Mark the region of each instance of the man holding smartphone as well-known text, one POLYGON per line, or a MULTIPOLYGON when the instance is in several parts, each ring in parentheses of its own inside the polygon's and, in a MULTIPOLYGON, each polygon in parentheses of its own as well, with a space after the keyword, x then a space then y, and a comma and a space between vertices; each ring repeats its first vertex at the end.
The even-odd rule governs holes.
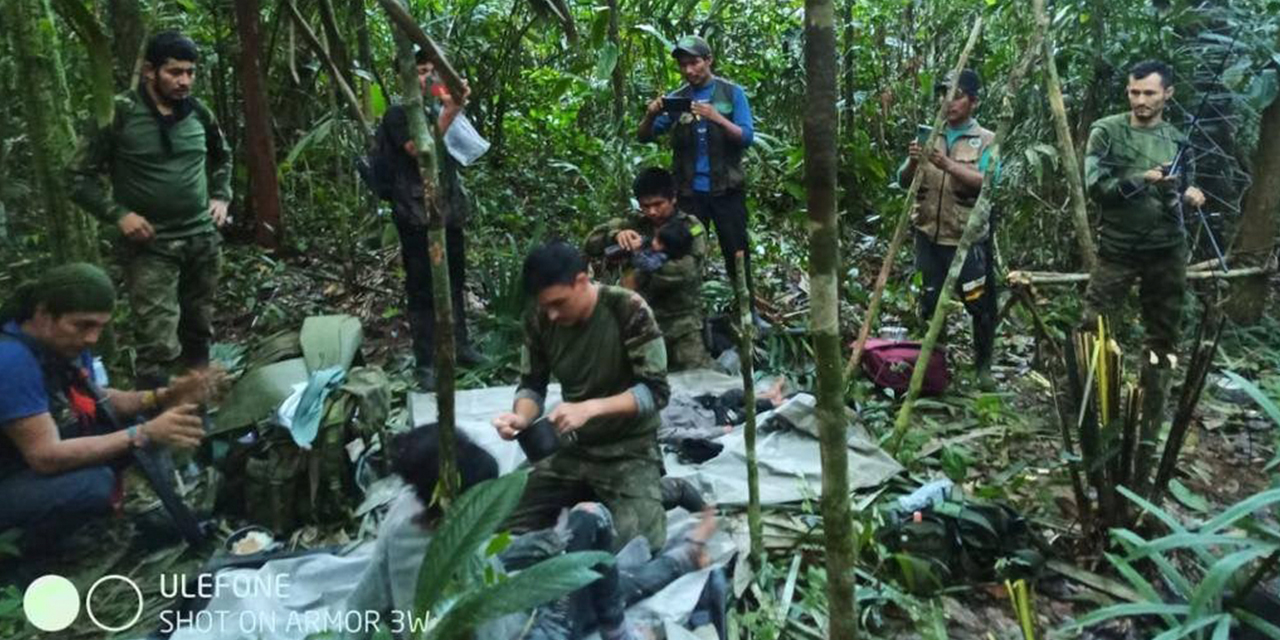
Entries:
MULTIPOLYGON (((670 131, 673 154, 673 170, 679 191, 678 203, 681 209, 698 217, 704 224, 714 226, 730 281, 736 280, 735 252, 743 251, 748 291, 753 290, 742 156, 753 140, 753 127, 749 103, 741 87, 712 73, 713 53, 707 42, 699 36, 685 36, 678 41, 671 53, 687 84, 674 92, 651 101, 639 126, 638 135, 641 142, 649 142, 670 131)), ((753 317, 761 330, 769 327, 753 311, 753 317)))
MULTIPOLYGON (((971 212, 981 192, 985 173, 990 167, 990 146, 995 133, 980 126, 972 116, 978 106, 981 81, 976 71, 965 69, 959 75, 954 99, 946 107, 946 130, 926 149, 932 130, 922 125, 909 147, 909 158, 899 172, 899 183, 904 187, 910 184, 917 170, 923 171, 921 185, 911 211, 915 234, 916 268, 921 272, 924 289, 919 312, 926 322, 931 318, 949 267, 971 212)), ((990 371, 998 310, 994 259, 988 228, 983 228, 980 238, 970 247, 957 284, 957 293, 973 320, 974 360, 979 386, 984 390, 995 390, 990 371)), ((939 99, 945 99, 951 84, 945 80, 934 86, 939 99)))

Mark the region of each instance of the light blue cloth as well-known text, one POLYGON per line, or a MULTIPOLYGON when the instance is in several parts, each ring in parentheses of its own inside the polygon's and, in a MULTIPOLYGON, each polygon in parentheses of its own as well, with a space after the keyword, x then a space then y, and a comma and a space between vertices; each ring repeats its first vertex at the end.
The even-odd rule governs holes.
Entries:
POLYGON ((334 366, 313 372, 310 377, 300 399, 289 430, 293 440, 300 448, 309 449, 317 436, 323 412, 325 401, 330 392, 340 386, 345 379, 346 369, 340 366, 334 366))

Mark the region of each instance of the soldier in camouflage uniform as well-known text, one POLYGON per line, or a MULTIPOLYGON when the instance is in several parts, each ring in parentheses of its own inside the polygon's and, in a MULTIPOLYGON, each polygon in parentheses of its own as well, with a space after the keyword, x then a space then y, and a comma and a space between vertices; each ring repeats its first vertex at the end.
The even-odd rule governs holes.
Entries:
POLYGON ((1129 76, 1127 91, 1131 112, 1105 117, 1092 125, 1086 151, 1085 176, 1087 192, 1100 210, 1099 259, 1087 289, 1083 326, 1087 329, 1095 328, 1097 315, 1113 313, 1138 280, 1146 348, 1162 358, 1174 352, 1179 339, 1187 257, 1187 246, 1183 223, 1179 216, 1178 197, 1191 207, 1203 206, 1205 195, 1194 185, 1177 194, 1177 180, 1165 173, 1186 136, 1162 118, 1166 101, 1173 96, 1170 68, 1162 62, 1149 61, 1135 65, 1129 76))
POLYGON ((1186 276, 1187 246, 1179 201, 1197 209, 1205 203, 1204 194, 1193 185, 1179 191, 1178 179, 1167 172, 1186 136, 1162 119, 1165 104, 1174 94, 1171 69, 1163 62, 1147 61, 1134 66, 1128 78, 1127 93, 1131 111, 1098 120, 1091 128, 1085 159, 1085 179, 1087 191, 1100 210, 1099 255, 1086 292, 1082 329, 1095 331, 1099 314, 1113 315, 1137 279, 1142 319, 1146 335, 1140 383, 1143 388, 1142 433, 1156 433, 1163 421, 1180 332, 1186 276))
POLYGON ((91 349, 111 318, 116 294, 109 277, 96 266, 81 263, 59 266, 45 272, 38 281, 20 287, 0 312, 0 422, 0 530, 22 530, 21 544, 31 551, 49 551, 87 521, 111 514, 119 503, 118 478, 132 448, 154 443, 183 448, 197 447, 204 434, 195 404, 206 401, 220 374, 204 370, 175 379, 171 386, 154 391, 99 390, 101 382, 93 372, 91 349), (118 418, 138 423, 118 431, 94 400, 100 391, 118 418))
POLYGON ((662 332, 667 350, 669 371, 708 367, 712 364, 703 339, 704 305, 702 294, 702 272, 706 255, 705 227, 694 217, 677 209, 676 183, 669 172, 660 168, 650 168, 641 172, 633 183, 633 193, 641 208, 641 215, 614 219, 595 228, 588 237, 583 250, 590 257, 603 257, 613 245, 626 252, 640 252, 665 224, 684 225, 693 240, 687 255, 666 261, 656 270, 632 279, 624 275, 624 281, 631 280, 651 308, 662 332))
POLYGON ((208 361, 211 340, 213 305, 221 263, 220 239, 216 229, 228 221, 227 210, 231 195, 231 154, 210 109, 190 94, 199 53, 194 42, 177 32, 169 31, 156 34, 147 45, 142 87, 116 97, 114 122, 86 136, 71 170, 72 199, 104 223, 117 227, 123 235, 122 250, 132 311, 139 387, 160 387, 180 368, 200 366, 208 361))
POLYGON ((618 548, 642 534, 654 550, 665 542, 665 520, 660 485, 661 465, 656 435, 661 411, 671 395, 666 376, 666 350, 651 309, 638 294, 622 288, 596 284, 589 279, 583 259, 573 247, 559 242, 537 247, 525 260, 523 271, 524 288, 538 303, 525 317, 520 381, 512 411, 499 416, 492 421, 503 439, 513 439, 543 414, 545 394, 552 376, 560 383, 564 401, 544 416, 559 432, 563 444, 557 452, 535 464, 524 495, 509 524, 515 533, 553 526, 561 510, 584 501, 602 502, 614 516, 618 548))

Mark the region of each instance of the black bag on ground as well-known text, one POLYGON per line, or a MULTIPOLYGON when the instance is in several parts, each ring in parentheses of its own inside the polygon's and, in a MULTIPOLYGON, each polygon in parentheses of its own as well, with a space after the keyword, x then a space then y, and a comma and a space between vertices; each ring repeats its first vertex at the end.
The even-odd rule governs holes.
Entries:
POLYGON ((885 511, 885 522, 877 533, 878 541, 892 552, 927 566, 934 574, 936 585, 929 585, 907 576, 908 587, 916 591, 956 581, 983 581, 1034 574, 1044 563, 1043 543, 1031 529, 1026 519, 1005 502, 949 497, 933 502, 921 510, 909 511, 895 506, 885 511))

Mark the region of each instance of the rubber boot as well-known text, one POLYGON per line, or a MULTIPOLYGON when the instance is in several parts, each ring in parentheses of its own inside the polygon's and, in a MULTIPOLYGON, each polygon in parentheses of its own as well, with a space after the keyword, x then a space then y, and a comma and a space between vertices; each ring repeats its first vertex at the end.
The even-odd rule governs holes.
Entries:
POLYGON ((997 384, 991 373, 995 333, 994 318, 988 318, 985 314, 981 314, 973 319, 973 338, 975 362, 975 370, 978 387, 985 392, 992 392, 996 390, 997 384))

